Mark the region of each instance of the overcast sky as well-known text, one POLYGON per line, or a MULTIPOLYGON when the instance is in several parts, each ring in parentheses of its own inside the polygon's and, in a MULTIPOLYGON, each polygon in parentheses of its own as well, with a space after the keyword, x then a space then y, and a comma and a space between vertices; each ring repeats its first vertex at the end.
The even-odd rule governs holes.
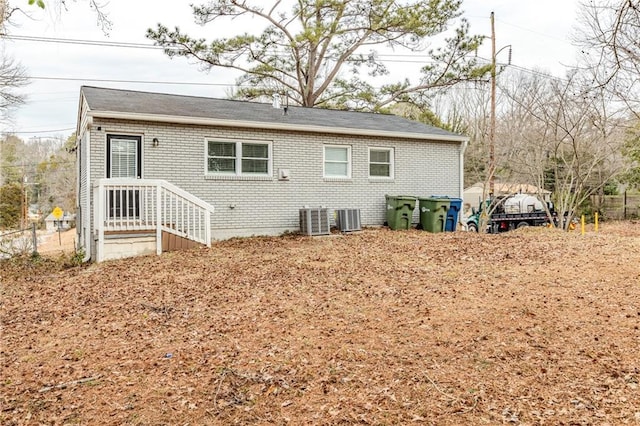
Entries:
MULTIPOLYGON (((33 82, 24 90, 28 97, 27 103, 14 112, 12 123, 1 123, 0 131, 11 131, 21 138, 57 136, 67 137, 75 130, 80 86, 85 85, 217 97, 224 97, 237 76, 229 71, 215 69, 208 73, 200 71, 199 67, 183 58, 169 60, 160 49, 131 48, 9 39, 1 41, 6 52, 22 63, 33 82), (134 83, 130 81, 154 82, 147 84, 134 83), (193 84, 166 84, 162 82, 187 83, 193 84)), ((490 36, 490 12, 495 11, 497 49, 511 44, 513 51, 512 64, 529 69, 540 69, 557 76, 564 76, 566 65, 574 64, 577 50, 571 45, 570 38, 575 25, 578 0, 463 0, 464 16, 470 21, 472 33, 490 36)), ((176 0, 166 3, 155 0, 112 0, 104 7, 114 25, 107 38, 96 25, 96 16, 84 0, 78 0, 58 16, 51 10, 44 12, 32 7, 33 17, 15 16, 15 25, 9 29, 9 35, 80 40, 151 44, 145 37, 146 29, 160 23, 170 27, 177 26, 193 35, 198 35, 210 39, 234 35, 239 24, 198 26, 193 23, 189 2, 198 4, 197 0, 176 0)), ((399 71, 410 66, 396 62, 390 64, 396 78, 403 78, 399 71)), ((489 40, 478 53, 485 58, 491 57, 489 40)), ((506 48, 498 57, 498 61, 506 62, 508 56, 506 48)), ((12 0, 13 4, 26 4, 28 0, 12 0)))

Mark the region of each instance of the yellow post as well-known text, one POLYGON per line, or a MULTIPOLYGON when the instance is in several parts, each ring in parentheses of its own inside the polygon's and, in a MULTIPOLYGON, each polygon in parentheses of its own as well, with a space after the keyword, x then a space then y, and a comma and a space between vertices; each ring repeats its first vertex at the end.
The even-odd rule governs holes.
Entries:
POLYGON ((598 232, 598 212, 595 212, 595 232, 598 232))
POLYGON ((581 235, 584 235, 585 233, 585 217, 583 214, 581 217, 581 235))

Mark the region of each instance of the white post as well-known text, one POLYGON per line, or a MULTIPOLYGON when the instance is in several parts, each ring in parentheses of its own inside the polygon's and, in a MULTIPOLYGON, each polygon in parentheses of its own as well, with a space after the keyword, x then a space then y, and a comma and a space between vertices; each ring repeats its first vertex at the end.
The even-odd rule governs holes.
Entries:
POLYGON ((161 255, 162 251, 162 199, 161 201, 162 193, 162 187, 159 182, 156 186, 156 251, 157 255, 161 255))
POLYGON ((205 209, 205 225, 204 223, 205 231, 205 242, 207 247, 211 247, 211 238, 210 217, 210 211, 207 209, 205 209))
POLYGON ((38 240, 37 242, 36 224, 34 223, 32 223, 32 233, 33 251, 33 255, 37 255, 38 254, 37 250, 37 246, 38 240))
POLYGON ((105 208, 105 202, 106 194, 103 182, 99 181, 98 185, 94 193, 95 215, 95 224, 98 239, 96 245, 96 262, 101 262, 104 258, 104 240, 105 208))
POLYGON ((459 197, 462 201, 456 219, 457 223, 463 225, 463 230, 466 230, 466 224, 462 224, 464 205, 464 156, 469 142, 466 140, 461 143, 459 153, 459 197))

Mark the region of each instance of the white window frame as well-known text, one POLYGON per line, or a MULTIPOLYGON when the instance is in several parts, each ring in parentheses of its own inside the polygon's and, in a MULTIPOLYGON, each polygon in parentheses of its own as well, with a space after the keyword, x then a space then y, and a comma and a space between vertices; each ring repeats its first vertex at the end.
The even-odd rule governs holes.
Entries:
MULTIPOLYGON (((394 148, 390 147, 368 147, 368 154, 367 171, 369 179, 378 179, 387 180, 394 179, 395 174, 395 170, 394 163, 395 152, 394 148), (370 174, 372 161, 371 160, 371 151, 389 151, 389 176, 373 176, 370 174)), ((373 163, 374 164, 388 164, 386 163, 373 163)))
MULTIPOLYGON (((105 146, 111 147, 110 139, 116 139, 120 138, 125 139, 138 139, 139 144, 137 149, 138 161, 136 168, 136 178, 143 178, 144 166, 145 163, 144 150, 145 139, 144 134, 115 132, 106 131, 104 138, 105 146)), ((110 168, 112 159, 110 158, 107 160, 105 156, 105 174, 104 177, 112 177, 110 168)), ((108 148, 105 155, 111 157, 112 153, 108 148)))
POLYGON ((243 140, 223 139, 211 138, 209 139, 205 139, 204 150, 204 167, 206 176, 255 177, 271 177, 273 169, 273 158, 272 141, 260 140, 243 140), (231 143, 235 144, 236 151, 235 162, 235 172, 225 171, 215 172, 217 171, 210 171, 208 167, 209 153, 208 147, 210 142, 219 143, 231 143), (242 172, 242 162, 243 158, 250 159, 254 159, 256 158, 243 157, 243 144, 260 145, 267 145, 268 149, 267 168, 267 173, 258 173, 242 172))
MULTIPOLYGON (((325 144, 323 147, 323 177, 327 179, 351 179, 352 173, 352 149, 351 145, 332 145, 325 144), (332 148, 347 149, 347 176, 341 176, 327 175, 326 170, 327 159, 326 158, 326 148, 332 148)), ((336 163, 335 160, 331 162, 336 163)))

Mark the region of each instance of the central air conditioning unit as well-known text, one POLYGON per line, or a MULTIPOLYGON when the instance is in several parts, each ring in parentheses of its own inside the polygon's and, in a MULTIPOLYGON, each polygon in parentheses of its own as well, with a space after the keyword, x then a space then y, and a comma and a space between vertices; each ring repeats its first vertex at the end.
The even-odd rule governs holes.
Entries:
POLYGON ((300 224, 301 232, 305 234, 313 236, 318 235, 330 235, 330 222, 329 213, 327 208, 304 208, 299 211, 300 224))
POLYGON ((336 215, 336 221, 338 229, 343 232, 359 231, 361 230, 360 209, 339 209, 335 211, 336 215))

